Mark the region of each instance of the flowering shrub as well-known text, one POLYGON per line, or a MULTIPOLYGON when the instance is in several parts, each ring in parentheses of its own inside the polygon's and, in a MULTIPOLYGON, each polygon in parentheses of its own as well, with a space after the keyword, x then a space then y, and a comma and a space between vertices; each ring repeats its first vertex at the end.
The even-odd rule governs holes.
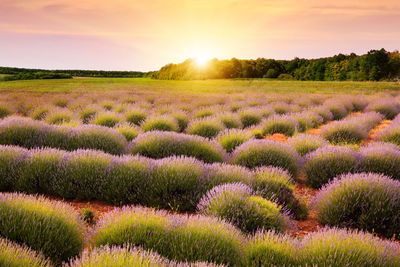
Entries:
POLYGON ((236 129, 228 129, 226 130, 221 132, 216 136, 215 140, 229 153, 231 153, 235 148, 251 139, 254 135, 249 131, 242 130, 236 129))
POLYGON ((389 144, 383 143, 373 143, 368 146, 361 148, 360 151, 362 158, 358 168, 359 172, 368 172, 379 173, 384 174, 393 178, 393 179, 400 180, 400 151, 398 147, 394 147, 389 144))
POLYGON ((330 101, 323 104, 323 107, 327 108, 332 114, 334 120, 338 120, 343 118, 347 116, 348 112, 348 111, 344 105, 342 103, 338 102, 334 102, 330 101))
POLYGON ((400 105, 397 101, 390 99, 380 99, 382 100, 373 101, 364 109, 367 111, 373 111, 378 112, 385 116, 386 119, 390 119, 390 120, 396 117, 400 112, 400 105))
POLYGON ((244 128, 255 125, 261 122, 262 118, 262 114, 261 114, 260 110, 256 109, 243 109, 238 112, 238 113, 240 120, 244 128))
POLYGON ((262 124, 263 134, 271 134, 280 133, 284 134, 288 136, 291 136, 298 130, 299 126, 298 122, 294 119, 286 115, 272 115, 262 124))
POLYGON ((206 193, 201 200, 198 206, 198 209, 201 214, 217 217, 226 220, 245 232, 254 232, 260 229, 273 229, 277 231, 284 231, 288 226, 288 218, 277 204, 258 196, 256 196, 250 187, 241 183, 237 183, 235 184, 224 184, 215 187, 206 193))
POLYGON ((108 111, 107 112, 97 113, 95 116, 92 120, 92 124, 99 125, 107 127, 113 127, 122 121, 118 114, 108 111))
POLYGON ((197 119, 190 122, 186 130, 187 133, 192 135, 196 135, 208 138, 212 138, 216 136, 220 132, 224 129, 224 125, 215 117, 207 117, 205 118, 197 119))
POLYGON ((319 115, 323 118, 323 122, 327 122, 333 120, 334 118, 334 116, 330 110, 324 106, 320 106, 316 107, 309 110, 319 115))
POLYGON ((301 133, 311 128, 315 128, 323 123, 323 118, 319 115, 318 114, 313 112, 307 111, 308 112, 295 113, 291 114, 290 117, 298 122, 298 129, 301 133))
POLYGON ((88 251, 84 251, 81 257, 71 260, 69 264, 64 266, 75 267, 84 267, 95 266, 99 267, 120 266, 124 266, 147 267, 151 266, 162 267, 168 266, 185 267, 211 267, 216 265, 203 262, 189 263, 179 263, 172 261, 166 259, 153 252, 140 249, 132 246, 127 245, 122 247, 118 246, 108 247, 110 246, 105 246, 88 251))
POLYGON ((162 131, 171 131, 178 132, 179 130, 179 126, 177 122, 173 117, 166 115, 162 115, 160 116, 155 116, 147 118, 141 125, 142 128, 145 132, 157 130, 162 131))
POLYGON ((233 164, 236 164, 250 168, 265 166, 271 166, 280 167, 286 170, 288 170, 292 177, 297 178, 299 163, 300 158, 296 151, 291 147, 285 144, 270 140, 251 140, 243 144, 238 147, 233 151, 231 160, 233 164))
POLYGON ((162 211, 158 211, 139 207, 123 207, 125 208, 115 210, 102 217, 97 225, 93 238, 93 242, 95 246, 107 245, 112 246, 116 245, 120 246, 124 244, 139 245, 148 250, 150 249, 169 259, 173 260, 190 262, 201 261, 213 262, 219 264, 235 265, 241 263, 242 259, 242 251, 241 246, 244 242, 244 238, 238 229, 231 225, 220 220, 201 216, 175 215, 162 211))
POLYGON ((291 137, 287 140, 287 144, 291 146, 297 151, 299 155, 304 156, 309 153, 314 151, 319 148, 328 145, 328 142, 326 141, 322 138, 318 136, 305 134, 300 134, 293 137, 291 137))
POLYGON ((163 158, 171 156, 178 156, 182 155, 196 158, 205 162, 223 162, 226 156, 221 146, 215 142, 199 136, 195 136, 175 133, 171 132, 153 131, 152 132, 148 132, 138 136, 135 141, 131 144, 130 153, 133 154, 138 154, 152 158, 163 158))
POLYGON ((25 244, 35 250, 41 252, 55 262, 59 262, 64 261, 79 254, 83 247, 85 227, 77 211, 70 206, 56 201, 51 201, 41 197, 37 197, 20 194, 10 194, 0 193, 0 235, 10 240, 25 244))
MULTIPOLYGON (((300 201, 294 194, 294 185, 293 180, 288 172, 281 168, 269 166, 259 168, 253 171, 250 181, 246 183, 251 186, 253 190, 259 194, 264 198, 269 200, 274 201, 283 206, 297 219, 305 219, 307 216, 307 208, 304 202, 300 201)), ((243 181, 247 181, 244 178, 243 181)))
POLYGON ((245 247, 245 266, 377 266, 396 266, 400 264, 400 245, 394 241, 384 240, 370 234, 352 230, 323 228, 317 232, 310 233, 300 240, 291 237, 287 235, 278 234, 271 232, 261 232, 250 238, 245 247))
POLYGON ((397 116, 395 120, 388 126, 378 133, 377 137, 376 139, 380 141, 393 143, 394 144, 398 146, 400 146, 400 121, 399 123, 400 116, 397 116))
POLYGON ((368 136, 368 132, 365 127, 362 126, 349 121, 336 121, 329 124, 322 128, 321 132, 321 136, 333 144, 349 143, 350 144, 358 144, 368 136))
POLYGON ((60 124, 64 123, 69 122, 73 119, 73 113, 67 109, 53 109, 55 110, 51 110, 46 116, 45 121, 49 124, 60 124))
POLYGON ((50 107, 46 106, 39 106, 32 111, 30 115, 33 119, 37 120, 41 120, 45 119, 45 118, 50 111, 50 107))
POLYGON ((0 119, 1 119, 12 114, 12 112, 10 108, 9 107, 5 105, 0 103, 0 119))
POLYGON ((146 190, 147 194, 146 199, 147 199, 146 206, 183 211, 194 211, 198 202, 202 196, 207 190, 204 180, 206 174, 204 166, 201 162, 192 158, 178 157, 172 157, 170 158, 166 158, 156 161, 152 171, 151 182, 146 190))
POLYGON ((380 174, 366 173, 358 173, 356 174, 349 174, 340 176, 324 187, 318 194, 315 201, 315 206, 318 212, 318 220, 323 224, 331 226, 347 227, 356 228, 373 232, 379 233, 387 237, 391 237, 400 233, 400 183, 380 174))
POLYGON ((92 106, 89 106, 83 109, 79 112, 79 117, 84 124, 88 124, 95 116, 98 112, 98 110, 97 108, 92 106))
POLYGON ((46 259, 40 254, 34 251, 27 247, 19 245, 6 239, 0 238, 0 266, 20 266, 43 267, 49 267, 51 266, 50 262, 46 259))
POLYGON ((359 143, 363 140, 368 136, 368 132, 377 124, 382 121, 383 117, 381 114, 374 112, 369 112, 360 115, 350 116, 341 121, 337 121, 330 124, 324 127, 321 132, 321 135, 326 139, 332 143, 336 144, 341 143, 346 143, 355 144, 359 143))
POLYGON ((233 113, 223 112, 225 113, 218 114, 217 117, 227 129, 231 129, 242 128, 242 123, 238 115, 233 113))
POLYGON ((0 143, 7 145, 16 145, 28 148, 41 147, 50 147, 68 150, 75 150, 79 148, 96 149, 102 150, 109 153, 116 154, 121 154, 125 148, 127 143, 125 138, 120 134, 114 130, 106 127, 91 125, 84 125, 74 128, 63 126, 52 126, 39 121, 35 121, 27 118, 11 117, 0 122, 0 143))
POLYGON ((126 139, 127 141, 131 141, 137 137, 138 135, 142 133, 142 132, 141 128, 138 127, 133 125, 127 124, 119 124, 115 129, 118 133, 122 134, 126 139))
POLYGON ((306 155, 305 158, 304 168, 307 179, 307 184, 314 188, 319 188, 323 185, 327 183, 335 177, 341 174, 352 172, 356 170, 360 160, 360 154, 357 152, 347 147, 339 146, 327 146, 317 149, 317 150, 306 155))
POLYGON ((25 149, 18 147, 8 146, 4 146, 0 145, 0 191, 8 191, 13 190, 21 174, 25 167, 25 163, 24 159, 27 155, 28 151, 25 149))
POLYGON ((126 121, 132 124, 139 125, 146 120, 147 116, 147 112, 145 110, 138 108, 128 110, 125 114, 125 117, 126 121))
POLYGON ((392 241, 384 240, 370 234, 361 232, 342 229, 332 229, 326 228, 317 232, 308 234, 301 242, 301 251, 299 257, 300 260, 297 266, 382 266, 398 266, 400 263, 400 245, 392 241))
POLYGON ((179 132, 184 132, 186 128, 188 125, 189 121, 189 117, 185 112, 175 111, 170 114, 177 122, 179 127, 179 132))
POLYGON ((299 241, 287 235, 282 234, 278 234, 272 231, 261 231, 250 237, 245 246, 245 266, 300 266, 298 257, 300 246, 299 241))
POLYGON ((100 189, 108 177, 108 171, 113 159, 111 155, 102 152, 90 150, 78 150, 74 152, 66 154, 58 163, 56 175, 53 182, 53 189, 57 196, 69 199, 85 199, 89 200, 93 199, 97 199, 100 194, 100 189))

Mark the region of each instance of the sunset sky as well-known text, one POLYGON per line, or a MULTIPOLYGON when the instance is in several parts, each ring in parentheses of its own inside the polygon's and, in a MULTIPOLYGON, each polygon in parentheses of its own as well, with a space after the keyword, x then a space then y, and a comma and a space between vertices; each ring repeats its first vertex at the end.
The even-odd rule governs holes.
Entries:
POLYGON ((190 57, 199 57, 225 59, 235 57, 241 59, 262 57, 280 59, 291 59, 295 56, 309 58, 329 56, 339 53, 364 53, 371 49, 384 48, 391 51, 400 48, 400 0, 339 0, 333 1, 311 0, 131 0, 0 0, 0 66, 30 67, 35 68, 127 70, 155 70, 170 62, 178 63, 190 57))

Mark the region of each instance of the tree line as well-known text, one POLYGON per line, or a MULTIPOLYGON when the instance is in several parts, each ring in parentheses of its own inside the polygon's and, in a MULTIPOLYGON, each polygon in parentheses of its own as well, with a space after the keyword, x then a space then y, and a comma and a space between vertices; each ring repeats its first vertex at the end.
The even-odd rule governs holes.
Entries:
POLYGON ((11 75, 9 76, 5 76, 2 80, 42 79, 57 79, 77 77, 97 77, 120 78, 133 78, 142 77, 147 73, 136 71, 112 71, 90 70, 56 70, 34 69, 24 68, 4 67, 0 67, 0 73, 11 75))
POLYGON ((234 58, 227 60, 212 59, 203 67, 199 67, 194 59, 189 59, 179 64, 169 64, 163 67, 158 71, 152 72, 147 75, 155 79, 178 80, 207 79, 234 78, 271 78, 301 80, 340 81, 348 80, 361 81, 398 80, 400 77, 400 53, 397 51, 389 52, 382 48, 379 50, 372 50, 363 55, 357 55, 353 53, 349 55, 339 54, 332 57, 313 59, 307 59, 295 58, 292 60, 279 60, 260 58, 253 60, 241 60, 234 58))

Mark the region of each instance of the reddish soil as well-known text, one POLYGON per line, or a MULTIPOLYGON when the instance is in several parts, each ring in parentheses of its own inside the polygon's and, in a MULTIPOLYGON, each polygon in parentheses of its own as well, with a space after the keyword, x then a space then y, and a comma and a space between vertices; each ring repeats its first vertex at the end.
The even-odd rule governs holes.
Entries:
POLYGON ((379 132, 388 126, 391 122, 391 120, 383 120, 383 121, 372 129, 369 133, 369 134, 368 138, 361 143, 361 145, 365 145, 373 141, 379 132))
POLYGON ((265 139, 272 140, 284 143, 287 141, 288 137, 288 136, 285 135, 280 133, 276 133, 272 135, 267 135, 266 134, 265 139))
POLYGON ((303 199, 306 203, 309 208, 309 212, 307 218, 301 221, 297 220, 293 220, 294 226, 288 233, 293 236, 302 236, 307 234, 316 231, 323 226, 318 222, 317 217, 316 211, 311 208, 310 210, 310 205, 318 190, 313 189, 308 187, 303 184, 296 184, 295 189, 295 194, 303 199))

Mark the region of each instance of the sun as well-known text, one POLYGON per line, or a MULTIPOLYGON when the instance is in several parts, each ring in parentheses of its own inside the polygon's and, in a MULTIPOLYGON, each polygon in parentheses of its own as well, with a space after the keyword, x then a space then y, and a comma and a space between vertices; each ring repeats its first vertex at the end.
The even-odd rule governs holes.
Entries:
POLYGON ((211 50, 201 49, 197 49, 199 50, 195 50, 192 54, 192 58, 193 57, 197 66, 202 67, 206 66, 206 65, 213 57, 213 52, 212 54, 211 50))

